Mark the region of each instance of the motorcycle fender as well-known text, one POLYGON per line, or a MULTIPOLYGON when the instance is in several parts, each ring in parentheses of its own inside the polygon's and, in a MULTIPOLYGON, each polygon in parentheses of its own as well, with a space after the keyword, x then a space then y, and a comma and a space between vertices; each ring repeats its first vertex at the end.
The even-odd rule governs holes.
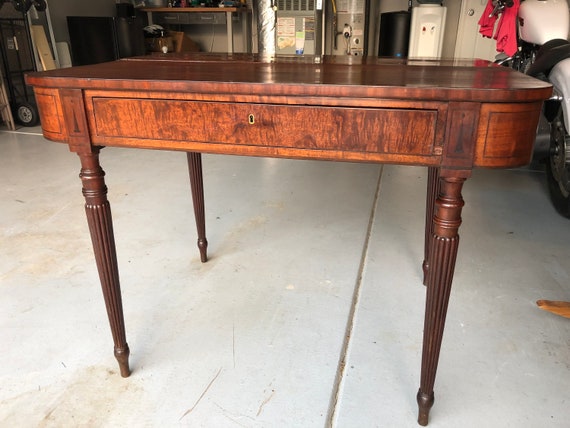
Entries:
POLYGON ((532 44, 543 45, 548 41, 554 39, 567 39, 570 24, 569 9, 568 4, 566 0, 526 0, 520 3, 520 7, 518 13, 519 35, 521 39, 532 44))
POLYGON ((549 79, 554 88, 554 92, 562 97, 561 105, 563 110, 564 123, 567 130, 570 123, 570 58, 567 58, 556 64, 552 69, 549 75, 549 79))

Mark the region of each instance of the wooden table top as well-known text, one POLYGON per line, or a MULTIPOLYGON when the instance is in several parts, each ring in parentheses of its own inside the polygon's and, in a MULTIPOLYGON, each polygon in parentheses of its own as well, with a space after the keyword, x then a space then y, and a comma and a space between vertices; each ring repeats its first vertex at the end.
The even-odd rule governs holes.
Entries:
POLYGON ((490 102, 531 102, 547 98, 551 92, 551 85, 510 69, 481 60, 401 60, 372 57, 321 56, 264 57, 254 54, 225 54, 181 53, 135 57, 107 63, 28 74, 27 82, 34 86, 65 88, 140 90, 165 90, 164 82, 168 82, 168 91, 193 92, 225 92, 239 94, 339 97, 490 102))

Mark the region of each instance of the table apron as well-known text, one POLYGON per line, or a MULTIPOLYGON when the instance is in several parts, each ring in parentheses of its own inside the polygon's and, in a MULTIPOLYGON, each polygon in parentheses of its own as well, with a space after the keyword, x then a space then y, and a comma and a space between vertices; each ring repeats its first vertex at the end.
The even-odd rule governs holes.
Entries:
POLYGON ((318 105, 313 97, 269 97, 258 94, 243 98, 230 94, 210 95, 206 100, 198 94, 177 93, 170 96, 147 92, 35 88, 44 136, 49 139, 68 143, 73 151, 83 150, 87 145, 110 146, 242 155, 349 161, 359 161, 447 167, 465 169, 476 167, 517 167, 530 162, 541 102, 517 103, 437 102, 419 100, 361 99, 321 99, 318 105))
POLYGON ((381 108, 369 107, 276 104, 127 97, 110 96, 100 92, 93 94, 86 92, 85 99, 91 142, 96 145, 158 148, 266 156, 373 161, 438 165, 442 151, 439 143, 442 139, 447 108, 446 103, 402 103, 384 104, 381 108))

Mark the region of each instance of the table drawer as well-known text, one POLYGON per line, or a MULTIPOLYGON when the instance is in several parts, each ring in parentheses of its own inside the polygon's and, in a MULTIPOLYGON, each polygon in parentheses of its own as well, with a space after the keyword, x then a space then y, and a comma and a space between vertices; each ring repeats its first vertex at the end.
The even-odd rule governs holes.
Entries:
POLYGON ((438 109, 319 107, 291 105, 278 105, 212 102, 93 97, 90 103, 93 143, 110 143, 114 140, 127 139, 148 140, 197 142, 253 146, 382 153, 414 155, 424 156, 433 154, 438 109))

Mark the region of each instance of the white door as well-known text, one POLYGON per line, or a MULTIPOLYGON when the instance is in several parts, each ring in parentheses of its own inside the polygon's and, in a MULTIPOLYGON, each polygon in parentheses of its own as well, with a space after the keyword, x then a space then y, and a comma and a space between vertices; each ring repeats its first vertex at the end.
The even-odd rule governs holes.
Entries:
POLYGON ((494 60, 497 54, 496 47, 496 41, 491 38, 486 38, 480 35, 478 22, 489 0, 463 0, 461 7, 456 45, 454 54, 455 58, 478 58, 490 60, 494 60))

